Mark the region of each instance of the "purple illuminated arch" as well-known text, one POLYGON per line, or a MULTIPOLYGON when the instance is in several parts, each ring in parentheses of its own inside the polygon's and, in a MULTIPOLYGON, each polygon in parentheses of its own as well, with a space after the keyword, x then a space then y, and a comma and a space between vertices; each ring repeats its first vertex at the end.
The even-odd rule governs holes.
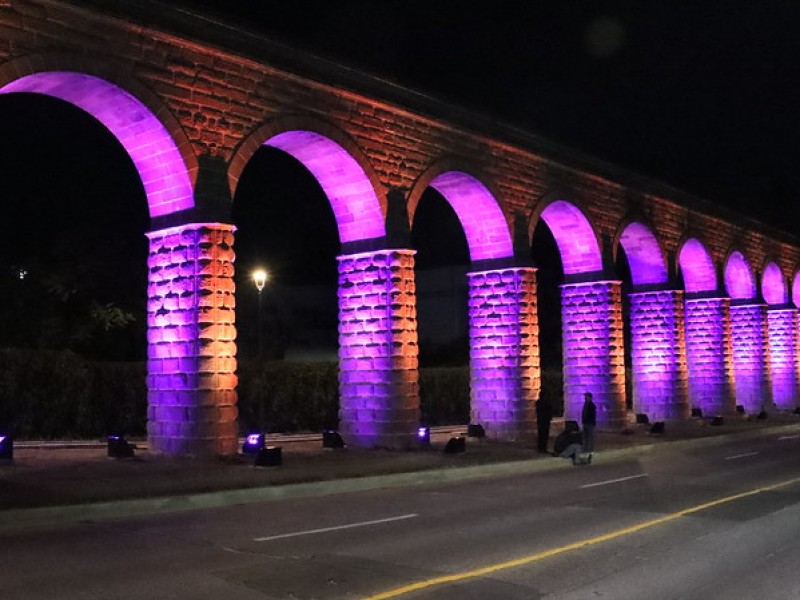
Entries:
POLYGON ((690 238, 684 244, 679 255, 679 263, 683 275, 685 291, 693 292, 713 291, 717 289, 717 281, 713 263, 709 254, 701 242, 694 238, 690 238))
POLYGON ((555 238, 561 257, 565 275, 598 271, 602 269, 601 255, 596 236, 588 220, 580 210, 571 203, 562 200, 558 200, 549 204, 540 215, 545 222, 555 238))
POLYGON ((620 237, 620 243, 624 249, 630 268, 633 285, 662 284, 667 282, 667 272, 663 255, 655 236, 647 226, 638 222, 632 222, 625 229, 620 237))
POLYGON ((513 253, 512 239, 507 222, 497 201, 490 191, 479 181, 471 175, 458 171, 448 171, 438 175, 427 184, 440 193, 452 207, 464 229, 472 261, 510 257, 513 253))
POLYGON ((765 301, 770 305, 776 305, 783 304, 787 301, 786 288, 782 272, 776 263, 770 262, 765 268, 762 279, 762 293, 765 301))
POLYGON ((266 140, 264 145, 282 150, 301 162, 316 178, 329 200, 336 219, 341 243, 385 236, 385 225, 383 211, 372 184, 359 163, 341 146, 323 135, 311 131, 295 130, 280 133, 266 140))
POLYGON ((792 300, 796 307, 800 307, 800 270, 795 275, 793 280, 792 289, 792 300))
POLYGON ((67 71, 43 71, 30 74, 14 80, 0 88, 0 94, 24 92, 42 94, 63 100, 87 112, 103 124, 121 143, 133 161, 140 176, 145 190, 151 218, 194 207, 194 198, 192 184, 184 158, 169 131, 154 113, 141 101, 128 92, 104 79, 82 73, 67 71))
POLYGON ((732 299, 753 299, 756 295, 756 291, 755 282, 751 268, 748 262, 741 252, 735 251, 730 254, 726 264, 724 275, 725 287, 728 294, 732 299))

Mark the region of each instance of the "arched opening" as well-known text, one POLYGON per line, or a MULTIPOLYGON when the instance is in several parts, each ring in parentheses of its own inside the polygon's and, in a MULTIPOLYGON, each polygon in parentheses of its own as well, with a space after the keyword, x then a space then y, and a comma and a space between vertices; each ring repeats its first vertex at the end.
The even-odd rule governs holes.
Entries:
POLYGON ((688 238, 679 252, 680 275, 687 293, 685 323, 690 407, 699 409, 705 414, 728 414, 734 411, 734 368, 733 364, 730 319, 730 298, 719 295, 716 272, 711 256, 703 244, 697 238, 688 238))
POLYGON ((397 384, 416 390, 416 340, 406 339, 408 364, 398 371, 392 351, 397 319, 388 313, 397 297, 393 290, 404 293, 406 278, 397 271, 412 268, 389 251, 366 250, 337 257, 341 245, 357 245, 366 241, 382 243, 385 232, 384 210, 364 167, 344 146, 347 138, 334 132, 338 139, 307 129, 274 130, 274 125, 254 133, 250 140, 261 139, 252 153, 246 142, 233 162, 248 160, 235 179, 234 218, 237 226, 238 286, 241 300, 238 309, 240 331, 251 331, 242 342, 247 361, 241 369, 240 390, 243 425, 268 430, 319 430, 338 426, 349 445, 392 445, 391 436, 400 434, 397 421, 398 398, 407 403, 408 420, 416 424, 414 397, 396 393, 397 384), (259 292, 250 276, 256 266, 267 268, 270 278, 259 292), (402 383, 397 373, 411 373, 402 383), (388 424, 391 431, 380 429, 388 424))
POLYGON ((725 286, 727 292, 733 300, 751 300, 755 298, 756 294, 755 280, 749 264, 741 252, 735 251, 729 255, 726 265, 724 274, 725 286))
MULTIPOLYGON (((498 202, 486 186, 472 175, 459 171, 446 170, 430 178, 424 192, 412 193, 411 204, 415 247, 419 252, 419 286, 420 332, 424 342, 431 330, 425 321, 442 319, 433 314, 427 298, 435 290, 430 278, 454 282, 448 295, 460 307, 451 310, 460 317, 459 345, 464 350, 451 352, 451 357, 465 356, 467 332, 469 336, 469 415, 465 414, 464 398, 451 400, 463 407, 450 418, 468 418, 483 425, 490 437, 512 439, 531 434, 533 408, 530 388, 523 388, 520 382, 531 367, 520 358, 523 348, 520 322, 500 319, 497 314, 507 312, 500 306, 507 302, 516 302, 519 286, 515 283, 520 274, 487 261, 512 258, 513 253, 509 228, 498 202), (439 266, 439 275, 424 272, 433 255, 430 245, 438 247, 438 254, 446 256, 450 265, 444 270, 439 266)), ((433 404, 441 402, 434 389, 426 389, 426 379, 422 377, 421 398, 426 416, 447 410, 433 404)), ((462 394, 468 391, 460 385, 453 391, 462 394)))
POLYGON ((422 422, 428 425, 463 424, 469 420, 469 336, 467 275, 470 263, 467 239, 457 215, 445 198, 432 187, 428 187, 421 196, 415 212, 412 227, 412 247, 417 253, 415 257, 415 275, 417 295, 417 316, 419 341, 420 399, 422 422))
POLYGON ((597 237, 589 221, 576 205, 560 199, 548 203, 541 212, 540 219, 548 228, 557 247, 564 273, 564 281, 560 291, 560 306, 562 322, 562 358, 564 389, 564 414, 567 419, 580 419, 585 393, 591 393, 598 407, 598 423, 603 426, 617 425, 624 421, 625 374, 624 370, 621 289, 619 281, 607 279, 602 270, 602 259, 597 237))
POLYGON ((769 305, 776 305, 785 304, 787 301, 786 284, 782 272, 776 263, 771 262, 766 265, 762 279, 762 291, 764 299, 769 305))
POLYGON ((730 317, 731 323, 731 339, 733 358, 735 402, 750 414, 759 412, 765 399, 771 395, 768 368, 768 341, 766 333, 767 315, 765 306, 758 298, 756 283, 751 266, 745 256, 740 251, 736 250, 730 253, 726 262, 724 274, 725 288, 731 299, 730 317))
POLYGON ((683 342, 683 293, 668 288, 667 271, 663 253, 652 231, 644 223, 632 222, 627 225, 620 235, 616 261, 617 272, 623 282, 623 318, 625 325, 626 372, 630 373, 627 406, 637 414, 645 414, 653 421, 678 418, 687 415, 686 396, 686 372, 684 359, 685 349, 683 342))
MULTIPOLYGON (((766 265, 762 278, 762 293, 767 305, 769 375, 771 380, 772 400, 778 408, 787 410, 795 408, 797 402, 797 367, 796 363, 797 347, 797 331, 798 319, 796 310, 787 305, 788 300, 786 282, 780 267, 775 262, 770 262, 766 265)), ((767 409, 766 403, 759 408, 767 409)))
POLYGON ((800 271, 795 273, 792 283, 792 301, 795 306, 800 308, 800 271))
POLYGON ((6 298, 12 300, 2 308, 0 332, 4 349, 29 349, 26 360, 29 380, 49 381, 52 386, 48 406, 19 405, 21 398, 37 395, 19 393, 1 400, 0 422, 11 422, 19 436, 96 438, 109 433, 144 435, 147 416, 145 361, 148 356, 147 325, 147 231, 150 217, 191 206, 193 199, 189 175, 169 133, 148 108, 128 92, 107 81, 85 74, 69 72, 40 72, 3 84, 0 93, 4 211, 10 226, 2 241, 5 265, 1 275, 6 298))

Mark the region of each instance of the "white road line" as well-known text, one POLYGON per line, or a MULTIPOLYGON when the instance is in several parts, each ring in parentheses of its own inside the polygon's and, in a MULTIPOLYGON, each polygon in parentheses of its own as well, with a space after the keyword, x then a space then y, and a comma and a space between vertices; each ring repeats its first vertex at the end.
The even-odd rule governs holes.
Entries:
POLYGON ((580 486, 580 489, 594 487, 611 484, 630 480, 644 477, 648 477, 648 473, 644 473, 625 477, 609 480, 587 484, 580 486))
POLYGON ((756 451, 755 452, 751 452, 734 455, 725 457, 725 460, 732 460, 745 457, 753 456, 759 454, 759 453, 760 452, 756 451))
POLYGON ((325 528, 316 529, 264 537, 254 538, 254 541, 259 542, 269 541, 273 540, 314 534, 374 525, 403 520, 413 518, 419 515, 415 513, 382 519, 349 524, 325 528))
POLYGON ((800 435, 787 435, 783 436, 781 436, 777 439, 780 441, 785 440, 795 439, 800 438, 800 435))

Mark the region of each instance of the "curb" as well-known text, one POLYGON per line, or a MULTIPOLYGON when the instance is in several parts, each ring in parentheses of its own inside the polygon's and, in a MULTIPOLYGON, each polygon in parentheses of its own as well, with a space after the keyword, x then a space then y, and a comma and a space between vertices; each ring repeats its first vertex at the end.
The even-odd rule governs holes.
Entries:
MULTIPOLYGON (((23 509, 11 509, 0 513, 0 534, 33 528, 71 525, 87 522, 113 520, 197 510, 218 508, 234 505, 334 495, 386 488, 413 486, 552 471, 573 467, 568 461, 543 460, 538 458, 460 467, 452 467, 410 472, 322 481, 149 498, 23 509)), ((800 424, 791 424, 754 430, 610 449, 598 454, 599 462, 615 461, 636 454, 649 454, 661 451, 720 445, 732 439, 748 439, 770 434, 800 431, 800 424)))

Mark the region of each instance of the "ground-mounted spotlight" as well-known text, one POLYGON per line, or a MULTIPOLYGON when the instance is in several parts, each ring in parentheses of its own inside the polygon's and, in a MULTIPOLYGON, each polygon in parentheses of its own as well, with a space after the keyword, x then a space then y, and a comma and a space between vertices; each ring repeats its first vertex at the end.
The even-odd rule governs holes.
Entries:
POLYGON ((761 411, 760 411, 756 417, 757 420, 766 420, 768 416, 767 412, 763 410, 761 411))
POLYGON ((254 463, 254 467, 274 467, 281 466, 282 462, 282 448, 279 446, 267 446, 259 449, 255 456, 254 463))
POLYGON ((423 447, 427 447, 430 446, 430 428, 426 426, 420 426, 417 430, 416 438, 419 445, 423 447))
POLYGON ((637 414, 636 415, 636 423, 638 424, 642 424, 646 425, 650 423, 648 415, 643 413, 639 413, 637 414))
POLYGON ((665 425, 663 421, 653 423, 650 429, 650 434, 664 434, 665 430, 665 425))
POLYGON ((126 458, 132 458, 134 454, 135 445, 131 444, 122 435, 110 435, 107 439, 107 453, 109 458, 119 459, 126 458))
POLYGON ((794 415, 800 415, 800 407, 796 407, 794 411, 793 412, 794 415))
POLYGON ((745 414, 745 407, 742 405, 736 405, 735 409, 737 414, 745 414))
POLYGON ((444 453, 451 454, 464 453, 466 449, 466 438, 462 436, 451 437, 445 446, 444 453))
POLYGON ((334 430, 324 430, 322 436, 322 442, 323 448, 340 449, 346 447, 343 439, 339 432, 334 430))
POLYGON ((0 464, 13 461, 13 440, 11 436, 7 434, 0 434, 0 464))
POLYGON ((259 451, 265 447, 265 433, 252 433, 247 435, 242 445, 242 454, 247 455, 256 455, 259 451))
POLYGON ((713 426, 722 426, 724 422, 724 418, 721 416, 714 416, 711 420, 710 424, 713 426))
POLYGON ((467 430, 467 436, 477 438, 484 438, 486 435, 484 427, 478 423, 469 423, 467 430))
POLYGON ((702 418, 703 414, 702 415, 702 410, 699 408, 692 408, 691 411, 691 416, 697 418, 702 418))

